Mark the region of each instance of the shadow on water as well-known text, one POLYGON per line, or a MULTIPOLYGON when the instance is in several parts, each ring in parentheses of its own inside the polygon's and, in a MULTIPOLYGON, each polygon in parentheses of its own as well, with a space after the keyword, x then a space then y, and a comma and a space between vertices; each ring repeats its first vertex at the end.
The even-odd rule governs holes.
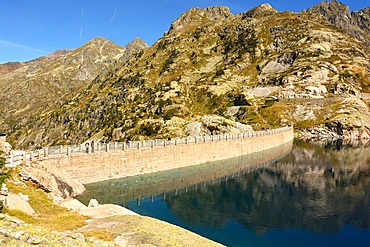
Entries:
POLYGON ((167 173, 109 181, 104 183, 86 185, 88 191, 79 198, 87 204, 89 198, 97 198, 100 202, 124 205, 141 214, 158 218, 183 227, 228 246, 308 246, 347 246, 366 245, 370 240, 370 146, 355 146, 345 145, 341 142, 319 146, 302 142, 296 142, 293 148, 287 146, 283 149, 256 154, 243 159, 212 163, 207 165, 178 170, 167 173), (264 159, 273 154, 277 156, 269 162, 264 159))

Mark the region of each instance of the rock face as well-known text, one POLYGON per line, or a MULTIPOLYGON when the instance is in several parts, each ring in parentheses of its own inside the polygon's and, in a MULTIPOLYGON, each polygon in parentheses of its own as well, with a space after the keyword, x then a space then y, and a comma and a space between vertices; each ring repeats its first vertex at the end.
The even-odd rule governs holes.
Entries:
POLYGON ((0 200, 4 199, 6 202, 6 207, 11 209, 14 210, 18 210, 23 212, 29 215, 33 215, 35 212, 28 202, 28 196, 21 194, 16 195, 16 194, 9 193, 6 197, 2 198, 1 197, 3 196, 0 196, 0 200))
POLYGON ((167 34, 171 34, 173 32, 181 30, 183 28, 191 26, 199 26, 202 22, 202 18, 206 18, 209 20, 222 20, 232 16, 233 15, 228 7, 220 6, 216 7, 210 7, 203 9, 199 8, 195 8, 188 11, 183 14, 176 20, 172 23, 170 28, 167 34))
POLYGON ((127 61, 136 55, 140 54, 140 52, 141 52, 148 48, 148 46, 146 43, 146 42, 139 38, 137 38, 135 39, 124 47, 124 51, 121 58, 122 61, 127 61))
MULTIPOLYGON (((193 135, 242 132, 251 127, 256 130, 266 129, 294 124, 297 133, 314 133, 315 138, 334 136, 345 138, 367 138, 370 134, 369 108, 370 78, 370 51, 367 43, 368 27, 367 16, 370 10, 366 9, 350 14, 348 7, 336 1, 320 4, 300 13, 284 12, 280 13, 267 4, 262 5, 244 13, 232 14, 227 7, 215 7, 190 9, 173 22, 168 32, 148 49, 144 46, 124 63, 116 62, 121 55, 101 59, 98 54, 93 59, 103 62, 113 61, 116 65, 106 64, 107 68, 91 81, 92 73, 89 69, 78 70, 79 78, 87 79, 62 97, 43 109, 33 111, 31 105, 26 106, 27 98, 22 98, 16 103, 4 104, 3 109, 16 119, 5 118, 4 125, 9 131, 9 142, 26 147, 39 144, 44 146, 81 143, 90 138, 112 141, 181 137, 193 135), (363 36, 364 40, 352 36, 351 29, 363 36), (17 116, 29 111, 30 115, 22 119, 17 116), (341 30, 328 21, 341 25, 341 30)), ((68 63, 74 60, 73 54, 86 57, 94 51, 109 46, 109 42, 99 39, 61 57, 68 63), (83 51, 91 48, 91 52, 83 51)), ((32 71, 44 71, 42 67, 34 67, 32 71)), ((7 97, 17 95, 10 91, 7 97)), ((68 74, 68 78, 74 78, 74 74, 68 74)), ((16 76, 13 72, 5 76, 16 76)))
POLYGON ((37 186, 41 188, 47 193, 51 193, 56 201, 60 201, 63 199, 68 198, 75 197, 80 194, 85 190, 84 186, 75 180, 69 178, 59 172, 55 169, 47 170, 43 167, 37 164, 32 164, 32 166, 27 166, 25 165, 19 166, 21 172, 19 173, 22 179, 26 181, 32 181, 37 186))
POLYGON ((318 4, 308 9, 309 12, 314 12, 322 14, 325 17, 333 24, 338 27, 342 28, 351 35, 361 41, 370 46, 370 8, 366 8, 357 12, 358 11, 350 12, 349 7, 342 3, 335 0, 330 1, 332 2, 325 1, 318 4))

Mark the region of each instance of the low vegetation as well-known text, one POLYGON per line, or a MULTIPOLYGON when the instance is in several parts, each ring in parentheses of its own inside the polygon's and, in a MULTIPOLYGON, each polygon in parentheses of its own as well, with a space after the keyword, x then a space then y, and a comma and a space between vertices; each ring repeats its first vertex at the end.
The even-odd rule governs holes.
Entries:
MULTIPOLYGON (((5 213, 11 216, 19 219, 32 226, 36 226, 51 232, 55 231, 62 232, 82 233, 86 239, 91 238, 103 241, 113 242, 118 236, 122 235, 121 242, 133 246, 151 245, 158 246, 220 246, 216 243, 179 227, 148 217, 124 215, 95 219, 90 219, 88 224, 86 220, 90 218, 54 204, 50 196, 30 182, 21 182, 16 175, 16 171, 10 179, 6 182, 10 192, 16 194, 21 193, 28 196, 30 205, 35 211, 35 215, 31 216, 21 211, 6 209, 5 213)), ((29 226, 28 230, 33 228, 29 226)))
POLYGON ((72 230, 79 228, 86 225, 86 217, 68 210, 55 204, 49 196, 41 189, 37 188, 31 183, 15 183, 11 181, 8 181, 7 184, 9 191, 16 194, 21 193, 29 196, 29 203, 35 211, 35 218, 18 210, 6 210, 6 213, 12 216, 14 216, 26 222, 27 223, 37 225, 49 230, 63 231, 72 230))
MULTIPOLYGON (((103 142, 175 137, 183 137, 189 134, 186 126, 204 116, 215 115, 250 125, 257 130, 291 124, 300 132, 339 120, 346 130, 370 136, 370 126, 365 114, 370 115, 369 106, 361 117, 363 125, 358 127, 352 118, 348 124, 343 118, 335 118, 338 111, 329 104, 323 104, 319 110, 315 105, 317 100, 334 98, 340 101, 344 98, 356 97, 361 100, 362 94, 368 92, 370 83, 369 60, 370 49, 364 43, 351 36, 351 32, 338 28, 329 22, 336 18, 327 19, 319 13, 322 7, 298 13, 277 11, 266 3, 244 13, 234 14, 226 7, 195 8, 186 12, 173 22, 169 31, 150 47, 137 49, 135 55, 124 61, 116 61, 117 53, 122 49, 101 38, 90 42, 81 48, 65 55, 64 64, 60 58, 43 63, 36 63, 35 67, 47 68, 52 77, 33 78, 23 83, 41 82, 47 87, 66 92, 62 97, 47 98, 50 104, 43 106, 38 102, 28 108, 16 109, 19 115, 4 113, 8 116, 2 128, 9 133, 9 139, 15 146, 25 148, 37 145, 44 146, 81 143, 90 138, 97 137, 103 142), (104 54, 113 53, 111 64, 103 63, 108 68, 84 84, 72 82, 74 88, 66 89, 64 83, 67 79, 65 71, 74 71, 78 66, 73 58, 83 51, 95 52, 98 46, 104 54), (255 89, 265 89, 277 86, 275 93, 258 95, 250 92, 255 89), (229 107, 240 107, 238 115, 230 116, 229 107), (245 104, 236 103, 241 95, 247 99, 245 104), (181 119, 182 125, 173 125, 174 119, 181 119), (63 63, 66 69, 53 70, 63 63), (25 118, 21 118, 27 110, 29 114, 25 118), (64 80, 55 82, 56 77, 64 80), (310 111, 311 105, 316 107, 310 111), (174 131, 165 133, 169 129, 174 131)), ((337 1, 323 3, 329 9, 336 9, 337 1)), ((82 66, 96 64, 86 55, 82 66)), ((88 68, 89 76, 96 75, 95 67, 88 68)), ((336 13, 338 18, 348 18, 342 13, 336 13)), ((9 92, 25 95, 9 88, 9 92)), ((368 106, 370 102, 362 100, 368 106)), ((352 109, 358 108, 353 104, 352 109)))

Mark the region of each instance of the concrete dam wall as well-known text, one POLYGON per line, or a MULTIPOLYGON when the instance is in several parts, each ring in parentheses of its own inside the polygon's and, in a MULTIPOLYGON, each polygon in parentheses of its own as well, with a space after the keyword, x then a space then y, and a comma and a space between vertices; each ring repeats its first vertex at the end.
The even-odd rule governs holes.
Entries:
POLYGON ((221 138, 213 138, 207 141, 198 140, 193 143, 155 146, 138 148, 134 148, 122 150, 108 150, 105 152, 98 152, 81 155, 57 157, 46 159, 38 162, 46 168, 56 169, 70 178, 75 179, 84 184, 142 174, 184 167, 227 159, 258 152, 270 149, 293 141, 294 136, 292 127, 286 127, 281 129, 258 132, 253 132, 253 134, 232 136, 221 138))

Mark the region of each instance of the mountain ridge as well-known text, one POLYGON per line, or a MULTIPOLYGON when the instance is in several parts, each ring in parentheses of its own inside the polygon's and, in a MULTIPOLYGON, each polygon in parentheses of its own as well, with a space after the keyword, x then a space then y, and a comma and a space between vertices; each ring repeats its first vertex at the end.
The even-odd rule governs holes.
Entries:
POLYGON ((359 11, 350 11, 349 7, 342 3, 334 0, 330 2, 325 1, 311 7, 307 10, 308 12, 319 13, 329 20, 329 22, 338 27, 343 29, 352 36, 369 46, 370 46, 370 7, 362 9, 359 11))
POLYGON ((257 130, 293 124, 300 139, 329 138, 370 138, 370 124, 369 103, 363 95, 370 92, 369 49, 365 43, 355 39, 344 30, 336 27, 322 15, 314 11, 290 12, 278 12, 269 5, 262 5, 244 13, 232 14, 227 7, 198 8, 187 11, 172 23, 168 32, 150 47, 144 48, 123 63, 118 63, 108 71, 100 74, 78 90, 70 92, 46 110, 25 116, 8 128, 10 135, 9 139, 20 145, 31 146, 35 144, 52 145, 79 143, 92 138, 104 141, 117 141, 154 138, 170 138, 191 135, 238 133, 252 127, 257 130))
POLYGON ((27 114, 29 109, 33 110, 48 104, 52 101, 90 82, 101 73, 106 73, 114 67, 114 63, 122 63, 132 56, 132 48, 123 48, 102 37, 98 37, 91 40, 80 48, 69 50, 59 50, 54 52, 49 55, 27 62, 23 63, 15 70, 0 77, 0 89, 8 93, 0 96, 1 102, 8 102, 1 107, 0 110, 4 119, 8 118, 13 119, 27 114))

